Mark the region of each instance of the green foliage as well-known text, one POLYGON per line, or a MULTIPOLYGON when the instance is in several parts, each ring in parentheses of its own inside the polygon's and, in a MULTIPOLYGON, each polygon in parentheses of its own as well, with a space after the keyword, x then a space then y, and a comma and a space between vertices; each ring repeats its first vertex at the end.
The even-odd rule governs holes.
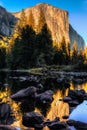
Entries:
POLYGON ((22 38, 16 38, 14 44, 14 45, 11 51, 10 58, 10 68, 12 69, 27 68, 29 66, 31 66, 32 62, 32 56, 34 53, 34 43, 35 33, 30 26, 24 26, 26 27, 22 28, 20 37, 22 38))
POLYGON ((60 50, 59 50, 55 52, 53 62, 55 65, 60 65, 65 64, 65 57, 64 53, 60 50))
POLYGON ((11 69, 19 69, 31 67, 40 66, 47 64, 51 64, 52 62, 52 54, 53 56, 52 51, 53 49, 52 44, 51 35, 47 28, 47 26, 45 25, 42 30, 41 33, 37 34, 35 32, 32 28, 32 27, 27 25, 21 29, 20 37, 19 38, 17 37, 14 41, 14 45, 11 50, 9 57, 9 62, 8 62, 11 69))
POLYGON ((53 63, 56 65, 65 65, 70 63, 70 47, 68 42, 66 45, 66 42, 64 38, 64 36, 60 45, 59 49, 54 49, 56 50, 54 54, 53 63))
MULTIPOLYGON (((84 63, 85 58, 83 57, 83 53, 81 50, 79 54, 78 52, 78 48, 75 41, 74 43, 72 51, 71 50, 70 49, 70 45, 68 42, 67 44, 64 38, 63 38, 61 43, 60 44, 60 48, 53 48, 53 43, 51 35, 51 33, 48 28, 46 24, 42 27, 41 32, 35 33, 35 32, 32 27, 35 26, 31 24, 30 26, 25 24, 26 18, 23 10, 22 14, 21 19, 24 17, 24 22, 23 20, 20 20, 18 24, 19 29, 15 32, 14 32, 14 39, 13 36, 11 42, 13 43, 11 49, 10 53, 9 51, 7 62, 8 60, 8 67, 11 69, 25 69, 35 67, 41 67, 47 65, 66 65, 80 63, 84 63), (15 36, 16 35, 17 33, 17 36, 15 36), (72 52, 72 56, 71 53, 71 52, 72 52), (84 60, 81 60, 82 59, 84 60)), ((33 18, 32 13, 31 11, 30 17, 32 17, 31 21, 33 21, 33 18)))
POLYGON ((44 60, 47 65, 50 65, 52 63, 53 53, 53 48, 51 34, 47 27, 47 25, 45 24, 42 29, 40 33, 36 35, 38 36, 37 37, 36 42, 37 40, 38 55, 43 55, 44 60))
POLYGON ((78 58, 78 47, 76 41, 74 41, 72 51, 72 61, 71 59, 72 64, 77 64, 78 58))

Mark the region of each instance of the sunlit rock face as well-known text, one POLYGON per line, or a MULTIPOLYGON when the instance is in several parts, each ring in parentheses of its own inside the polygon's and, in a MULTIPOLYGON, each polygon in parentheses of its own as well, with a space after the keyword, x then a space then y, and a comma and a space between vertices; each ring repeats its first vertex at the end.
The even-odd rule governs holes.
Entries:
POLYGON ((16 22, 16 18, 10 13, 6 11, 6 9, 0 6, 0 35, 2 35, 9 36, 11 33, 13 29, 16 22))
MULTIPOLYGON (((25 12, 26 17, 29 25, 31 20, 30 18, 29 20, 32 11, 32 16, 34 20, 35 21, 31 21, 35 23, 33 23, 33 28, 34 28, 36 32, 40 32, 41 29, 44 24, 46 23, 48 27, 51 32, 53 41, 54 41, 54 47, 55 45, 58 46, 59 42, 60 44, 63 38, 64 37, 67 43, 68 41, 69 43, 69 32, 68 34, 69 30, 68 17, 68 12, 57 8, 50 5, 48 4, 42 3, 40 4, 39 4, 31 8, 28 8, 24 10, 25 12), (39 31, 38 29, 39 26, 39 31)), ((17 12, 19 13, 15 13, 14 15, 19 18, 20 18, 21 14, 21 12, 17 12)))
MULTIPOLYGON (((79 49, 82 48, 84 48, 85 43, 82 37, 73 29, 69 23, 68 16, 68 12, 64 10, 57 8, 48 4, 42 3, 41 4, 37 4, 37 5, 30 8, 28 8, 24 10, 26 18, 26 24, 27 24, 31 25, 36 32, 37 33, 39 33, 44 25, 45 24, 47 24, 47 26, 51 33, 53 42, 53 46, 60 47, 60 44, 64 38, 66 43, 70 43, 72 48, 74 40, 76 40, 79 49)), ((21 12, 14 13, 10 13, 6 11, 7 10, 0 6, 0 35, 2 35, 9 36, 12 32, 16 23, 17 19, 21 17, 21 12)))
MULTIPOLYGON (((27 22, 27 23, 33 27, 33 28, 37 33, 40 32, 41 29, 44 24, 46 23, 52 35, 53 43, 53 45, 57 47, 60 46, 61 43, 63 39, 64 38, 66 42, 67 43, 71 42, 71 47, 72 45, 74 40, 76 40, 77 44, 78 44, 79 48, 83 48, 84 46, 84 41, 81 36, 77 33, 76 32, 71 26, 70 24, 69 26, 68 16, 68 12, 57 8, 48 4, 42 3, 40 4, 39 4, 33 7, 25 9, 24 11, 26 16, 27 22)), ((14 16, 18 18, 22 17, 21 16, 21 12, 17 12, 19 13, 14 13, 14 16)))

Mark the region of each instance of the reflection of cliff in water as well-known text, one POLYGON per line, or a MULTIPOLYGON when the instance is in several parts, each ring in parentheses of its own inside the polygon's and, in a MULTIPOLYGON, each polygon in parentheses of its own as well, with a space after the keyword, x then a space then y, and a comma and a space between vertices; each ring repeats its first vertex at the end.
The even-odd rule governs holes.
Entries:
MULTIPOLYGON (((36 104, 30 103, 30 100, 25 106, 23 103, 24 108, 24 112, 26 112, 26 108, 28 108, 28 111, 27 112, 31 111, 35 111, 43 114, 44 110, 46 110, 45 115, 45 120, 49 119, 52 120, 56 118, 56 117, 60 117, 61 122, 66 120, 61 117, 69 115, 69 108, 68 104, 63 102, 61 99, 68 95, 68 93, 69 89, 73 89, 71 90, 78 89, 76 90, 80 89, 84 89, 87 93, 87 82, 84 83, 80 85, 76 84, 70 83, 70 88, 64 87, 64 82, 59 85, 58 84, 56 81, 56 85, 54 81, 56 80, 53 80, 52 83, 50 82, 45 82, 49 84, 41 84, 46 87, 42 90, 44 91, 48 89, 51 89, 55 91, 53 97, 54 100, 53 101, 49 107, 47 108, 39 106, 39 109, 38 106, 36 104), (51 88, 50 86, 51 85, 51 88)), ((20 103, 16 103, 10 98, 12 94, 20 90, 20 89, 28 87, 29 81, 26 82, 21 81, 20 83, 19 78, 20 80, 19 75, 18 74, 18 79, 15 80, 14 78, 13 80, 11 79, 9 80, 10 86, 1 86, 0 93, 0 99, 3 99, 1 100, 0 100, 0 104, 5 103, 6 103, 10 104, 12 111, 12 115, 16 117, 16 121, 15 121, 10 125, 22 128, 25 128, 22 125, 22 115, 21 108, 23 109, 22 105, 20 103), (26 83, 28 82, 28 84, 26 83)), ((2 80, 3 84, 7 82, 8 83, 6 80, 6 78, 3 79, 5 80, 2 80)), ((48 128, 44 128, 44 130, 48 130, 48 128)), ((4 75, 2 76, 6 77, 4 75)))
POLYGON ((69 108, 68 104, 63 102, 64 101, 60 101, 60 99, 61 99, 65 96, 67 96, 68 90, 67 88, 65 95, 62 94, 62 90, 61 92, 60 90, 55 93, 53 97, 54 97, 54 101, 52 102, 50 110, 47 112, 47 117, 45 118, 52 120, 56 118, 54 117, 60 117, 60 120, 64 120, 61 118, 66 115, 69 115, 69 108))
POLYGON ((16 103, 10 98, 11 96, 11 92, 9 88, 11 88, 9 86, 4 89, 5 90, 0 91, 0 111, 2 112, 1 115, 3 119, 3 122, 5 122, 5 125, 9 124, 16 127, 23 127, 21 123, 22 117, 22 115, 20 111, 20 106, 19 108, 20 104, 21 103, 16 103), (6 108, 9 106, 10 106, 10 109, 6 108), (8 121, 5 121, 6 120, 8 121))

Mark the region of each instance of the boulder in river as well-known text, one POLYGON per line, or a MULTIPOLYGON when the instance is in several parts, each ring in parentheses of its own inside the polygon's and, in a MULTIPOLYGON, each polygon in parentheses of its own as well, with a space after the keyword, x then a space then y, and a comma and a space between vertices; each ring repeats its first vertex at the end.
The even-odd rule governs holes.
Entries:
POLYGON ((12 111, 10 105, 6 103, 2 103, 1 105, 0 103, 0 124, 6 124, 4 125, 9 124, 13 123, 14 119, 15 118, 11 116, 12 111))
POLYGON ((62 130, 67 128, 67 124, 64 122, 60 122, 59 121, 51 123, 48 127, 51 129, 49 130, 62 130))
POLYGON ((30 99, 34 99, 36 94, 37 89, 35 87, 31 86, 31 87, 26 88, 19 91, 11 96, 12 99, 16 101, 20 101, 24 100, 28 98, 30 99))
MULTIPOLYGON (((22 118, 22 124, 27 127, 31 127, 35 128, 40 126, 40 124, 41 126, 44 121, 44 116, 36 112, 28 112, 30 113, 25 113, 22 118)), ((42 125, 41 127, 43 127, 42 125)))
MULTIPOLYGON (((69 126, 72 126, 72 129, 71 130, 87 130, 87 123, 81 122, 80 121, 75 121, 75 120, 68 120, 67 123, 69 126)), ((70 128, 71 128, 71 127, 70 128)))
POLYGON ((45 105, 49 105, 53 100, 53 91, 52 90, 48 90, 40 94, 37 94, 36 97, 36 102, 39 104, 45 105))

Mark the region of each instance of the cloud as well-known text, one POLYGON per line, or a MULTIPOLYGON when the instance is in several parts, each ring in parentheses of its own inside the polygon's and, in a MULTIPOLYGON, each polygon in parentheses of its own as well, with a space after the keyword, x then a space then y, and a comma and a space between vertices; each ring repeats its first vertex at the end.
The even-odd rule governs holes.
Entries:
POLYGON ((3 3, 4 2, 0 1, 0 6, 3 6, 3 3))

